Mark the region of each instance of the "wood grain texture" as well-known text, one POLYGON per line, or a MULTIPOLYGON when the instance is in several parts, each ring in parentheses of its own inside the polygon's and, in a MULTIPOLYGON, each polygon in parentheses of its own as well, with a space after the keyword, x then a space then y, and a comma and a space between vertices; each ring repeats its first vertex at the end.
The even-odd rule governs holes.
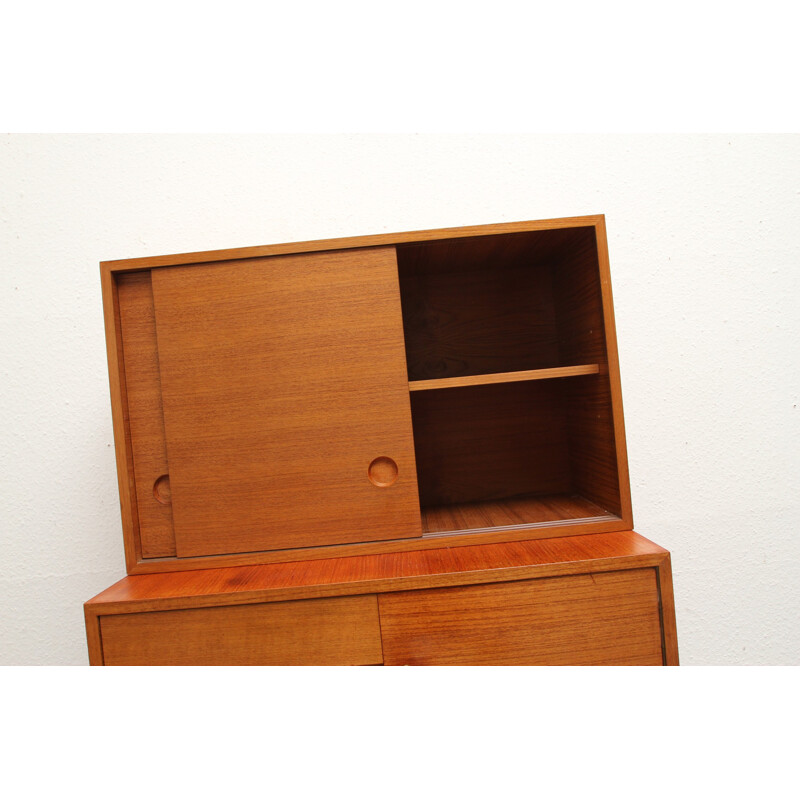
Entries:
POLYGON ((422 523, 424 532, 457 532, 473 530, 488 530, 494 528, 528 526, 563 520, 609 519, 609 513, 602 508, 579 496, 571 495, 547 495, 534 497, 519 497, 468 503, 460 503, 423 508, 422 523))
POLYGON ((156 267, 214 262, 232 259, 257 258, 268 256, 396 245, 406 243, 525 232, 563 228, 592 227, 604 222, 604 215, 589 215, 585 216, 516 222, 382 234, 236 248, 126 259, 118 259, 101 262, 101 269, 107 273, 123 270, 143 269, 156 267))
POLYGON ((100 620, 95 607, 87 603, 84 606, 84 614, 87 642, 89 662, 90 666, 99 666, 103 665, 103 654, 100 627, 100 620))
POLYGON ((639 569, 477 586, 384 594, 379 597, 384 660, 386 665, 661 665, 663 660, 658 586, 654 569, 639 569))
POLYGON ((381 249, 285 257, 153 271, 153 282, 177 551, 180 557, 266 550, 420 536, 421 530, 398 287, 393 250, 381 249), (377 487, 368 478, 368 466, 378 457, 389 457, 397 464, 398 477, 389 487, 377 487))
MULTIPOLYGON (((537 652, 547 652, 546 663, 617 663, 615 654, 627 647, 624 663, 644 663, 641 651, 641 587, 636 580, 627 587, 603 583, 605 573, 628 575, 630 571, 658 573, 654 613, 650 587, 647 591, 647 631, 651 631, 655 612, 657 649, 666 653, 666 663, 678 663, 673 618, 670 630, 669 610, 673 607, 668 551, 632 531, 597 535, 365 557, 126 577, 84 605, 91 663, 177 663, 379 663, 372 621, 375 593, 406 593, 422 589, 421 601, 429 590, 450 587, 485 587, 485 615, 480 613, 473 634, 483 637, 482 651, 490 654, 502 645, 508 649, 503 659, 492 657, 486 663, 540 663, 529 653, 531 618, 520 619, 531 610, 537 623, 537 652), (319 598, 362 599, 366 604, 351 617, 336 606, 319 616, 310 604, 302 607, 301 612, 267 609, 301 605, 293 601, 319 598), (582 575, 587 580, 555 584, 544 593, 540 589, 548 579, 582 575), (503 595, 504 586, 530 584, 517 600, 503 595), (351 644, 340 648, 346 618, 354 619, 355 636, 344 636, 351 644), (663 646, 658 601, 665 616, 663 646), (223 612, 218 615, 194 615, 200 609, 223 612), (352 657, 353 648, 364 646, 363 656, 352 657), (269 653, 283 653, 277 661, 267 661, 269 653), (489 612, 495 615, 495 626, 487 625, 489 612), (613 593, 594 587, 614 585, 613 593), (579 653, 589 654, 583 661, 576 660, 579 653), (603 632, 612 628, 605 643, 603 632)), ((400 624, 420 628, 419 605, 400 624)), ((477 613, 469 595, 462 605, 466 616, 477 613)), ((408 640, 395 634, 394 643, 408 649, 408 640)), ((465 653, 478 645, 467 636, 465 653)), ((451 663, 473 663, 473 655, 463 661, 453 658, 451 663)), ((388 622, 389 638, 398 616, 388 622)))
MULTIPOLYGON (((447 663, 609 663, 650 663, 655 647, 666 664, 678 661, 669 553, 629 531, 601 533, 632 524, 620 387, 604 219, 600 216, 372 236, 110 262, 101 266, 126 557, 129 571, 180 570, 125 579, 85 605, 90 659, 124 663, 351 663, 351 648, 335 645, 348 614, 331 604, 372 602, 357 663, 376 663, 377 597, 387 604, 401 652, 409 637, 442 629, 447 663), (463 633, 467 661, 453 660, 446 650, 463 633), (201 567, 265 562, 274 564, 196 570, 201 567), (171 509, 177 535, 162 524, 171 509), (414 606, 393 614, 413 594, 414 606), (420 468, 417 497, 414 443, 420 468)), ((425 658, 442 657, 436 642, 425 658)))
MULTIPOLYGON (((283 562, 300 558, 325 559, 337 552, 346 555, 408 550, 414 547, 437 548, 436 536, 447 535, 449 546, 605 531, 631 527, 630 499, 604 220, 601 214, 593 216, 388 234, 107 262, 101 265, 123 526, 127 569, 132 574, 256 563, 283 562), (315 541, 313 525, 300 534, 301 544, 286 544, 284 549, 174 557, 167 555, 153 557, 160 551, 141 539, 133 454, 127 414, 127 391, 115 278, 135 276, 137 270, 170 265, 207 265, 219 261, 298 253, 317 253, 397 245, 403 259, 426 259, 443 278, 481 266, 507 274, 499 282, 513 288, 518 282, 540 285, 547 331, 545 352, 554 348, 559 365, 577 366, 574 360, 585 353, 602 353, 604 341, 608 340, 608 374, 605 380, 603 359, 598 356, 600 374, 591 393, 581 389, 581 381, 568 391, 562 390, 566 416, 570 418, 559 459, 566 451, 570 485, 564 490, 601 506, 608 514, 582 522, 569 519, 526 523, 530 528, 469 529, 477 532, 454 536, 450 530, 429 530, 423 540, 394 538, 338 544, 315 541), (598 293, 601 297, 603 337, 598 337, 598 293), (540 273, 535 279, 526 274, 520 264, 527 264, 529 272, 540 273), (614 502, 615 462, 619 500, 614 502), (598 413, 604 418, 595 424, 590 414, 598 413), (429 255, 413 256, 411 251, 425 251, 429 255), (587 458, 576 457, 583 447, 587 458)), ((505 329, 516 352, 528 358, 523 344, 513 344, 516 333, 535 330, 538 322, 512 313, 515 320, 505 329)), ((468 311, 482 326, 480 277, 473 290, 467 291, 468 311)), ((457 318, 422 321, 428 325, 460 328, 457 318)), ((530 494, 512 495, 507 491, 498 500, 528 501, 530 494)), ((482 499, 464 497, 464 504, 481 503, 482 499)), ((372 455, 370 463, 381 456, 391 458, 390 454, 372 455)), ((479 359, 486 357, 480 350, 474 355, 479 359)), ((493 329, 502 333, 504 322, 493 329)))
POLYGON ((620 373, 609 263, 605 218, 601 215, 595 222, 595 231, 600 274, 609 386, 611 398, 611 411, 613 419, 620 502, 620 517, 627 527, 633 527, 629 472, 626 443, 620 373))
POLYGON ((600 362, 602 375, 595 379, 575 381, 564 387, 564 399, 569 425, 569 443, 570 465, 574 490, 616 515, 621 515, 620 483, 608 369, 607 347, 603 307, 603 285, 597 239, 594 230, 582 229, 581 234, 572 237, 553 273, 554 301, 559 311, 557 321, 560 357, 569 363, 578 358, 600 362))
POLYGON ((539 494, 552 495, 571 493, 571 481, 568 447, 568 420, 563 412, 563 381, 534 381, 412 393, 411 400, 420 500, 423 508, 527 496, 539 494))
POLYGON ((665 664, 669 666, 679 666, 679 656, 674 595, 671 562, 671 556, 667 555, 659 564, 658 572, 661 603, 663 641, 665 656, 665 664))
POLYGON ((581 228, 570 232, 551 267, 553 300, 556 311, 556 324, 559 357, 562 363, 599 363, 605 365, 607 361, 602 300, 602 284, 596 235, 593 228, 581 228))
POLYGON ((409 377, 413 381, 549 368, 564 365, 558 360, 556 323, 548 258, 570 231, 556 230, 521 234, 443 240, 430 243, 399 246, 397 252, 409 377))
POLYGON ((644 567, 658 567, 668 555, 667 551, 631 530, 608 533, 451 548, 441 543, 437 549, 320 560, 128 576, 90 600, 86 605, 93 613, 101 615, 194 607, 277 601, 472 584, 644 567))
POLYGON ((622 508, 611 396, 608 389, 601 269, 594 227, 580 227, 471 239, 444 240, 397 247, 407 349, 412 391, 450 389, 541 378, 599 375, 572 385, 522 394, 459 391, 449 395, 438 391, 427 400, 411 397, 424 528, 442 514, 428 515, 429 507, 457 506, 452 517, 461 516, 461 508, 494 500, 515 500, 539 494, 576 494, 601 507, 601 516, 619 516, 622 508), (485 373, 511 367, 516 371, 485 373), (454 377, 432 378, 434 372, 454 377))
POLYGON ((127 408, 127 391, 117 286, 114 275, 109 269, 101 267, 101 285, 108 366, 113 430, 125 559, 128 573, 134 572, 142 561, 142 557, 138 526, 138 512, 136 498, 133 457, 127 408))
POLYGON ((579 377, 565 383, 561 388, 565 415, 568 420, 567 433, 567 444, 572 491, 592 501, 614 515, 621 516, 621 503, 620 480, 616 449, 612 403, 607 374, 589 377, 579 377))
POLYGON ((226 607, 198 608, 173 611, 147 612, 101 617, 103 656, 105 665, 349 665, 382 663, 382 656, 377 604, 375 595, 226 607))
POLYGON ((474 529, 461 533, 449 531, 427 531, 420 537, 379 541, 243 553, 185 558, 141 559, 128 570, 128 575, 150 575, 160 573, 235 567, 259 564, 280 564, 298 561, 308 561, 382 554, 407 553, 416 550, 434 550, 444 546, 455 548, 501 542, 515 542, 533 539, 547 539, 605 533, 625 529, 624 524, 617 515, 607 514, 601 518, 583 519, 561 519, 518 526, 511 528, 474 529))
POLYGON ((409 386, 409 391, 425 391, 437 389, 527 381, 571 377, 583 375, 596 374, 601 370, 598 364, 587 364, 574 366, 490 374, 439 379, 410 381, 409 386))
POLYGON ((143 558, 175 556, 176 550, 171 503, 159 502, 154 488, 160 477, 169 474, 165 436, 155 317, 150 271, 118 275, 117 282, 120 326, 126 378, 128 423, 130 435, 137 505, 139 538, 143 558))

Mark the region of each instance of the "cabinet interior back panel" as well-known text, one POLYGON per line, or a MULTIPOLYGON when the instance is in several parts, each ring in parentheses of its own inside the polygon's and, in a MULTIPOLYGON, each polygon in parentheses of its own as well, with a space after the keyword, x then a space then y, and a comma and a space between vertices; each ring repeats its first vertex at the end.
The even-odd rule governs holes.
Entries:
POLYGON ((152 278, 172 505, 178 557, 212 555, 419 536, 421 528, 397 272, 393 247, 285 256, 152 270, 152 278), (377 458, 379 464, 377 484, 370 480, 369 468, 377 458))
POLYGON ((541 381, 458 388, 415 393, 412 398, 420 497, 423 507, 482 501, 526 495, 555 495, 569 492, 572 486, 568 449, 568 429, 564 411, 563 386, 560 381, 541 381))
POLYGON ((599 309, 599 280, 593 228, 570 229, 436 241, 401 246, 397 248, 410 381, 530 370, 600 361, 603 347, 603 323, 590 334, 583 332, 591 324, 583 308, 599 309), (571 334, 570 324, 575 316, 581 324, 576 345, 563 347, 562 339, 571 334), (578 281, 577 289, 566 285, 562 274, 578 281))

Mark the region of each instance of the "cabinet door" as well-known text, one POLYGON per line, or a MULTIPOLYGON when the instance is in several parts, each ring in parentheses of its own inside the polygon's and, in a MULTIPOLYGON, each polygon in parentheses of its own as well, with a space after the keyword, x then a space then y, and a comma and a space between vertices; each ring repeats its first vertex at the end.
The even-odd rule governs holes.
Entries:
POLYGON ((418 536, 421 528, 396 261, 393 247, 285 256, 153 270, 152 280, 170 486, 177 554, 182 557, 290 548, 418 536))

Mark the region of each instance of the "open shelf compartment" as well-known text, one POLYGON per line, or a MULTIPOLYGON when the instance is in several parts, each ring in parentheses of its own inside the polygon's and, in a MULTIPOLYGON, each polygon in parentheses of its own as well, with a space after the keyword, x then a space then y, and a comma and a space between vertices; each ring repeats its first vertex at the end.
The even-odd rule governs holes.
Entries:
POLYGON ((594 227, 579 227, 398 245, 397 252, 419 490, 424 536, 471 530, 529 527, 618 519, 622 512, 604 322, 602 282, 594 227))
POLYGON ((560 522, 615 519, 620 516, 620 495, 610 399, 601 376, 582 376, 569 381, 542 381, 488 385, 412 393, 411 403, 420 500, 424 534, 504 527, 533 527, 560 522))
POLYGON ((589 365, 607 365, 601 285, 595 229, 591 226, 463 238, 397 246, 397 256, 409 382, 589 365))

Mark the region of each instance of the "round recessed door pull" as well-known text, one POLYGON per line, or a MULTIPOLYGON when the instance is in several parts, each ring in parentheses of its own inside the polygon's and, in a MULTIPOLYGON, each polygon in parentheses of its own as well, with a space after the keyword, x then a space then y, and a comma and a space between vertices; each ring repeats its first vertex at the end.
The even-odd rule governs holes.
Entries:
POLYGON ((169 478, 169 474, 163 474, 157 478, 154 484, 153 491, 154 496, 157 501, 162 504, 167 505, 171 503, 171 494, 169 478))
POLYGON ((368 468, 368 478, 376 487, 386 487, 390 486, 396 481, 398 474, 398 470, 396 462, 390 458, 385 456, 381 456, 374 459, 370 464, 368 468))

